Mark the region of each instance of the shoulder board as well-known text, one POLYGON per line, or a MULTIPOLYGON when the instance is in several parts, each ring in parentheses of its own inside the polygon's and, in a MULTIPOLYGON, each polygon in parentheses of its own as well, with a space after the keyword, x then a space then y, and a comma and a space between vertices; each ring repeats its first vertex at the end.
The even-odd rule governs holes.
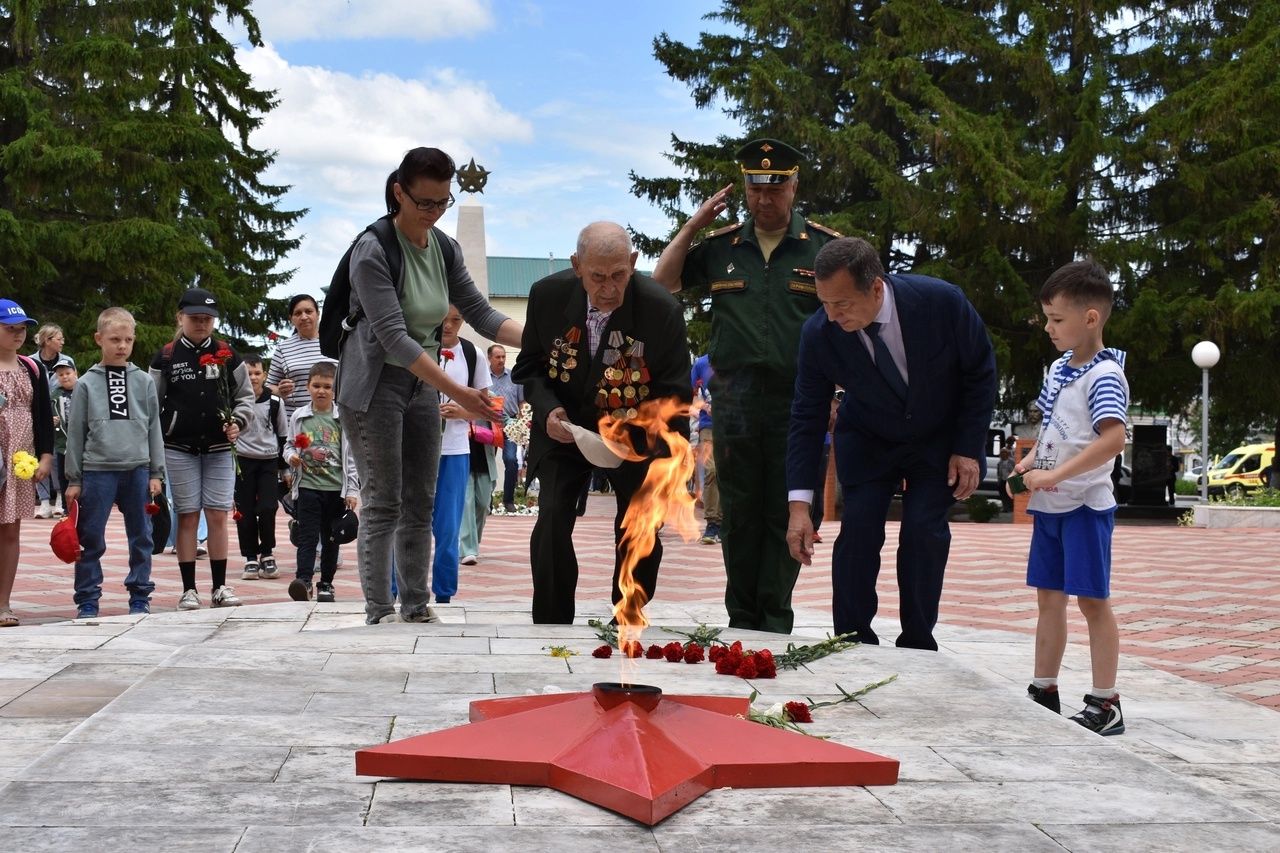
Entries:
POLYGON ((843 236, 840 232, 818 223, 811 220, 806 219, 806 225, 815 230, 833 237, 839 237, 843 236))
POLYGON ((733 232, 742 228, 744 223, 741 222, 725 226, 709 233, 704 239, 711 239, 733 232))

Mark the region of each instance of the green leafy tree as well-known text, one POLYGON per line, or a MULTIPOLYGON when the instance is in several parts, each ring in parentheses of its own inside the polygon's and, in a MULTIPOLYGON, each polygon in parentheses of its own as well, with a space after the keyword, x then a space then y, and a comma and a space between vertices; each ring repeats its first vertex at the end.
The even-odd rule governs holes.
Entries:
MULTIPOLYGON (((724 0, 710 18, 728 26, 728 34, 703 33, 695 46, 658 36, 654 51, 673 77, 689 85, 698 107, 719 106, 742 126, 742 136, 705 143, 672 138, 670 159, 684 177, 633 178, 633 190, 671 215, 677 227, 703 198, 738 176, 731 153, 747 138, 776 135, 807 152, 797 203, 809 216, 879 246, 886 268, 937 275, 963 287, 986 321, 995 343, 1001 378, 1001 408, 1016 419, 1034 397, 1046 364, 1056 355, 1042 332, 1036 293, 1054 268, 1088 254, 1115 270, 1121 285, 1107 343, 1135 349, 1129 368, 1135 402, 1169 411, 1179 411, 1195 393, 1187 343, 1217 327, 1240 335, 1238 356, 1251 364, 1275 363, 1277 342, 1260 338, 1276 321, 1269 285, 1275 270, 1277 4, 1178 2, 1151 7, 1105 0, 1052 3, 919 0, 842 3, 819 0, 724 0), (1169 289, 1172 268, 1201 302, 1185 302, 1169 289), (1230 283, 1209 271, 1232 257, 1230 283), (1166 251, 1172 244, 1199 258, 1192 265, 1166 251), (1231 212, 1226 221, 1216 221, 1215 208, 1231 212)), ((1271 381, 1259 386, 1223 388, 1223 407, 1254 419, 1278 390, 1271 381)), ((640 234, 641 248, 656 255, 666 240, 640 234)), ((731 204, 726 222, 742 213, 731 204)))
POLYGON ((1270 434, 1280 407, 1280 338, 1275 332, 1280 315, 1280 74, 1280 2, 1168 2, 1137 20, 1134 29, 1136 48, 1128 59, 1134 97, 1145 105, 1129 135, 1132 144, 1125 162, 1129 190, 1121 213, 1126 226, 1126 249, 1133 271, 1125 287, 1125 310, 1116 316, 1116 333, 1130 345, 1130 372, 1140 377, 1137 390, 1150 405, 1174 412, 1199 394, 1200 371, 1190 362, 1190 349, 1202 338, 1218 343, 1223 359, 1212 372, 1210 423, 1212 453, 1223 453, 1254 433, 1270 434))
POLYGON ((299 244, 285 232, 304 212, 279 209, 286 188, 265 183, 261 178, 275 154, 252 147, 248 137, 275 103, 272 93, 255 89, 235 58, 234 49, 218 26, 220 17, 243 26, 252 45, 262 43, 247 0, 119 0, 109 3, 80 0, 30 0, 0 4, 0 291, 19 299, 36 317, 65 325, 69 340, 88 346, 97 312, 109 305, 127 306, 140 320, 135 360, 145 360, 156 346, 173 336, 176 299, 184 288, 198 285, 216 292, 223 308, 221 330, 232 337, 263 332, 283 316, 283 305, 266 297, 271 287, 288 281, 292 272, 277 270, 279 259, 299 244))

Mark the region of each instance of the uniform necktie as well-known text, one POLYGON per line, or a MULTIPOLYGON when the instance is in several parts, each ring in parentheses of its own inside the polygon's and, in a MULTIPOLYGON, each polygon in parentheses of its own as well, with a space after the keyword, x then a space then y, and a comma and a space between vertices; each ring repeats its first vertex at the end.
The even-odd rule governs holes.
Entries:
POLYGON ((863 329, 872 341, 876 366, 879 371, 895 394, 905 401, 907 394, 907 385, 896 365, 886 343, 879 334, 882 323, 872 322, 863 329))

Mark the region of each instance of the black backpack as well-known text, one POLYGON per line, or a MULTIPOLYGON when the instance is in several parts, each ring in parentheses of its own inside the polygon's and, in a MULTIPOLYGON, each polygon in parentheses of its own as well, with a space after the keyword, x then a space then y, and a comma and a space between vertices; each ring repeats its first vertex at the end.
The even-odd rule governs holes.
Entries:
MULTIPOLYGON (((393 214, 387 214, 370 224, 354 239, 335 270, 326 294, 318 334, 322 354, 328 358, 339 359, 346 338, 364 316, 363 308, 351 309, 350 259, 354 245, 365 232, 372 232, 377 238, 387 258, 391 279, 398 295, 403 295, 401 278, 403 258, 392 220, 393 214)), ((454 248, 448 237, 433 225, 430 232, 441 248, 446 274, 454 263, 454 248)))

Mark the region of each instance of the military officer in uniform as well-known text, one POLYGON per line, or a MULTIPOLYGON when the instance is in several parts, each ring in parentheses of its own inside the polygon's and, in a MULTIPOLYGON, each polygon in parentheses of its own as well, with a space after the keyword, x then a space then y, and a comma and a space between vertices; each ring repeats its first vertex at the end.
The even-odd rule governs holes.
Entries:
POLYGON ((652 277, 671 291, 706 289, 713 305, 709 357, 715 373, 710 390, 715 403, 713 449, 722 506, 721 541, 727 576, 725 601, 731 627, 790 633, 793 623, 791 596, 800 566, 790 555, 785 537, 788 518, 786 463, 788 421, 796 374, 796 360, 801 327, 819 308, 813 269, 818 250, 840 234, 808 220, 793 210, 802 158, 797 150, 776 139, 760 139, 745 144, 737 153, 744 181, 745 202, 749 215, 743 222, 716 230, 694 246, 695 237, 725 209, 732 184, 712 195, 685 224, 663 252, 652 277))

